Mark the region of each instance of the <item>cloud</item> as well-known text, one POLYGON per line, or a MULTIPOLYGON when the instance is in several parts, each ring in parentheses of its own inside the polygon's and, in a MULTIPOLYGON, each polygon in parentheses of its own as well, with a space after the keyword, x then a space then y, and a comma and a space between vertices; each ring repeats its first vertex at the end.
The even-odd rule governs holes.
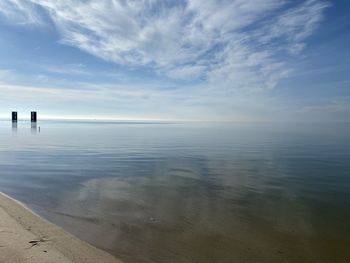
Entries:
POLYGON ((49 72, 60 74, 75 75, 92 75, 92 72, 88 71, 85 64, 66 64, 60 65, 48 64, 43 66, 43 69, 49 72))
POLYGON ((183 66, 172 69, 167 72, 167 74, 170 78, 184 80, 195 79, 203 73, 206 69, 206 67, 201 65, 191 65, 187 66, 183 66))
POLYGON ((210 82, 218 83, 225 89, 264 90, 274 88, 277 82, 292 70, 288 65, 289 56, 299 55, 306 46, 305 39, 313 33, 322 21, 324 10, 331 4, 322 0, 307 0, 295 5, 281 0, 234 0, 192 0, 172 1, 150 0, 131 1, 105 0, 94 1, 62 0, 58 1, 48 0, 5 0, 0 3, 0 12, 17 23, 39 23, 40 17, 38 10, 44 10, 54 23, 61 35, 61 42, 78 48, 103 59, 127 66, 146 66, 172 78, 185 79, 192 79, 205 76, 210 82))
POLYGON ((128 118, 137 119, 190 120, 238 120, 242 121, 255 119, 254 112, 262 113, 267 110, 262 107, 266 104, 266 100, 261 97, 256 101, 257 97, 248 97, 244 96, 225 98, 204 89, 193 89, 189 90, 186 86, 174 89, 164 89, 164 87, 146 87, 143 85, 122 85, 75 83, 78 88, 72 87, 73 88, 52 86, 48 83, 44 83, 39 87, 36 85, 32 86, 24 84, 0 84, 0 108, 3 113, 13 108, 19 111, 24 112, 36 109, 43 114, 53 116, 70 116, 70 115, 90 117, 95 116, 112 119, 128 118), (231 103, 234 98, 235 104, 231 103))
POLYGON ((30 1, 16 0, 0 0, 0 15, 2 14, 5 18, 12 22, 16 24, 23 25, 40 25, 42 22, 42 18, 38 11, 38 6, 30 1))
POLYGON ((14 71, 10 69, 0 69, 0 83, 3 79, 7 79, 6 80, 12 77, 14 71))
POLYGON ((319 26, 323 18, 324 9, 330 7, 330 3, 325 1, 309 0, 294 8, 289 9, 278 16, 274 19, 273 24, 265 25, 258 33, 261 43, 269 43, 276 39, 280 41, 276 43, 283 43, 282 47, 286 46, 290 50, 292 54, 296 54, 303 50, 305 46, 303 41, 313 33, 319 26))

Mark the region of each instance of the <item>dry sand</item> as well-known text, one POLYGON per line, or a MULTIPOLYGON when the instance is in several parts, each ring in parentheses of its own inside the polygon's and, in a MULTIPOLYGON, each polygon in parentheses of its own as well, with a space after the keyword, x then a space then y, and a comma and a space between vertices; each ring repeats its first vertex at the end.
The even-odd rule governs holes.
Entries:
POLYGON ((0 263, 20 263, 24 262, 29 263, 54 263, 58 262, 63 263, 70 263, 74 262, 79 263, 113 263, 122 262, 109 254, 90 245, 85 242, 80 240, 57 226, 50 223, 32 212, 22 204, 15 200, 0 192, 0 263))

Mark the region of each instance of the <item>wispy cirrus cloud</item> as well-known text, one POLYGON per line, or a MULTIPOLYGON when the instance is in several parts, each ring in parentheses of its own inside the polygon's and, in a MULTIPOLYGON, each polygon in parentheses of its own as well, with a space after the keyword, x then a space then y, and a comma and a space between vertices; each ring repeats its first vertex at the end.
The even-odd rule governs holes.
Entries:
POLYGON ((57 65, 51 64, 53 65, 48 64, 50 65, 43 65, 44 70, 50 72, 60 74, 79 75, 90 75, 93 73, 86 69, 86 65, 82 64, 71 64, 57 65))
POLYGON ((42 21, 42 17, 38 11, 38 6, 34 3, 30 1, 16 0, 4 0, 0 1, 0 13, 12 22, 16 24, 25 25, 40 25, 42 21))
MULTIPOLYGON (((78 105, 85 109, 85 104, 96 110, 102 107, 108 109, 118 105, 118 109, 152 114, 159 112, 159 107, 165 115, 191 117, 202 115, 215 120, 219 116, 229 120, 235 115, 257 116, 261 113, 271 114, 274 109, 272 105, 279 107, 273 99, 261 95, 277 87, 280 81, 289 76, 294 70, 291 62, 303 56, 308 44, 308 38, 315 33, 322 23, 327 9, 332 3, 327 0, 304 0, 298 1, 276 0, 182 0, 178 1, 172 0, 85 0, 5 0, 0 2, 0 18, 5 17, 7 21, 25 26, 46 25, 53 26, 58 33, 58 42, 64 46, 71 46, 110 63, 104 63, 109 65, 116 64, 115 67, 97 67, 85 66, 84 61, 76 60, 67 64, 41 63, 41 72, 37 73, 37 81, 30 76, 22 77, 23 81, 5 81, 0 91, 12 94, 9 99, 16 100, 15 93, 27 94, 25 85, 33 85, 28 91, 37 94, 37 98, 46 97, 46 101, 59 100, 61 104, 78 105), (150 77, 143 79, 150 72, 150 77), (130 109, 130 101, 134 108, 130 109), (80 87, 78 91, 74 87, 80 87)), ((9 80, 9 72, 2 71, 3 79, 9 80)))
POLYGON ((172 78, 185 79, 192 79, 202 76, 210 82, 221 83, 225 88, 236 89, 263 90, 274 88, 279 79, 285 77, 291 70, 288 64, 289 56, 299 55, 305 46, 305 39, 314 32, 322 21, 324 10, 330 5, 328 1, 318 0, 307 0, 297 4, 280 0, 253 0, 249 1, 241 0, 230 1, 226 0, 208 0, 204 1, 194 0, 172 1, 148 0, 133 1, 95 0, 86 1, 68 0, 55 1, 49 0, 5 0, 0 6, 0 12, 15 20, 23 13, 22 19, 32 23, 40 17, 39 8, 47 13, 56 26, 62 37, 61 42, 78 48, 105 60, 128 66, 147 66, 172 78))

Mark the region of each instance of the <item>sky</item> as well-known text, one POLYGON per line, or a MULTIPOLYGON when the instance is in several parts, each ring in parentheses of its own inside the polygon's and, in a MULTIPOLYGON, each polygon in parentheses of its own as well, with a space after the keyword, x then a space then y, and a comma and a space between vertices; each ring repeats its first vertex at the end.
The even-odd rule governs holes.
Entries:
POLYGON ((343 0, 161 0, 0 0, 0 118, 8 118, 12 110, 19 111, 19 118, 28 118, 31 110, 37 110, 39 118, 72 118, 134 120, 258 121, 335 121, 340 122, 349 121, 350 111, 350 1, 343 0))

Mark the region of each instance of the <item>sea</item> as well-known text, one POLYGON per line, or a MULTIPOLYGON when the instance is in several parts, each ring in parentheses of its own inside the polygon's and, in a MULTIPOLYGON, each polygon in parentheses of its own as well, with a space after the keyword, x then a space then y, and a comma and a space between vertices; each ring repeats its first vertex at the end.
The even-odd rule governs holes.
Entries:
POLYGON ((130 121, 120 122, 86 121, 41 121, 37 123, 0 121, 0 190, 23 203, 41 216, 83 240, 114 255, 127 263, 236 263, 247 262, 274 263, 289 262, 294 263, 313 262, 350 263, 350 123, 231 123, 179 122, 140 122, 130 121))

